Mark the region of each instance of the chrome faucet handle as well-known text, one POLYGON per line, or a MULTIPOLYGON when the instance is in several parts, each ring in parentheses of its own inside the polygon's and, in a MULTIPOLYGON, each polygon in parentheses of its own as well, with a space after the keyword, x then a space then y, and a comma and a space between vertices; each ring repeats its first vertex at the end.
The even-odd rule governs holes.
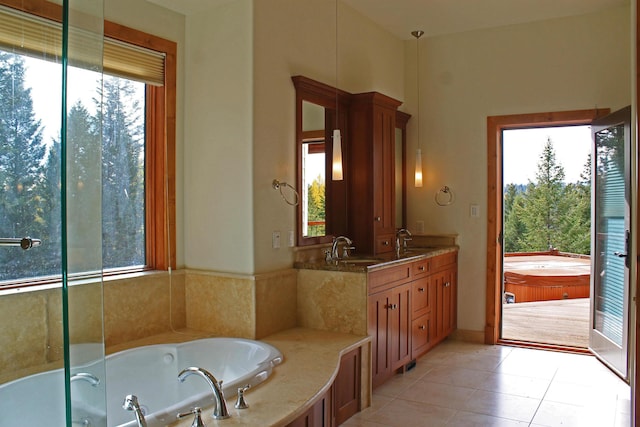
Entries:
POLYGON ((355 247, 353 246, 346 246, 346 244, 343 248, 343 252, 342 257, 344 258, 348 258, 350 255, 350 251, 355 250, 355 247))
POLYGON ((238 388, 237 391, 237 400, 234 406, 237 409, 247 409, 249 406, 246 402, 244 398, 244 392, 250 388, 249 384, 246 385, 246 386, 238 388))
POLYGON ((184 413, 178 413, 176 418, 180 419, 188 416, 193 414, 194 415, 194 419, 191 425, 191 427, 205 427, 205 425, 201 417, 201 412, 202 412, 200 407, 194 407, 192 410, 184 413))

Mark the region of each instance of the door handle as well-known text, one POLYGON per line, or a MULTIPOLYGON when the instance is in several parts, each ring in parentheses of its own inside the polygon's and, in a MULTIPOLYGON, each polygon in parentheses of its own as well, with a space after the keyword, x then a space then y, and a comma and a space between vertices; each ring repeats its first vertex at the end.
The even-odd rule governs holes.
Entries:
POLYGON ((622 253, 617 251, 612 253, 614 254, 612 255, 614 255, 620 258, 626 258, 627 256, 627 254, 626 253, 622 253))

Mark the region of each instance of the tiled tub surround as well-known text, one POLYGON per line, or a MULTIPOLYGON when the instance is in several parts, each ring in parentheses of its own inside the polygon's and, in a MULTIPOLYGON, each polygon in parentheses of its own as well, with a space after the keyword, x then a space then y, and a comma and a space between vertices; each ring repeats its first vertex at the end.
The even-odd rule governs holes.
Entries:
MULTIPOLYGON (((197 330, 199 335, 228 336, 257 339, 297 326, 296 315, 296 270, 287 269, 273 273, 251 276, 230 275, 188 270, 173 271, 170 275, 165 272, 149 272, 104 280, 104 345, 109 349, 129 342, 184 329, 197 330)), ((0 383, 62 366, 62 321, 60 288, 11 291, 0 293, 0 321, 4 327, 0 337, 0 383)), ((72 300, 70 317, 74 325, 71 331, 71 342, 102 342, 101 309, 82 310, 83 307, 100 307, 100 286, 75 285, 71 287, 72 300)))

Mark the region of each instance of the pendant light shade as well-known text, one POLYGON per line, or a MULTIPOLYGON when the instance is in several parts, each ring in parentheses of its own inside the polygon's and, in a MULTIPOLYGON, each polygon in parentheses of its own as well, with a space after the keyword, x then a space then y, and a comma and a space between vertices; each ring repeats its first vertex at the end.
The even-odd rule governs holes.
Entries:
POLYGON ((340 129, 333 129, 333 148, 332 171, 332 179, 335 181, 343 180, 342 152, 341 143, 341 134, 340 129))
POLYGON ((338 0, 335 0, 335 51, 336 57, 335 61, 336 89, 336 107, 335 116, 336 126, 333 131, 332 152, 332 180, 337 181, 343 180, 343 169, 341 139, 341 132, 338 126, 339 115, 338 114, 338 0))
POLYGON ((422 179, 423 181, 422 172, 422 157, 421 150, 419 147, 416 152, 415 174, 415 187, 422 187, 422 179))
POLYGON ((416 94, 417 98, 417 125, 418 147, 416 151, 415 176, 415 187, 419 188, 423 186, 422 156, 421 150, 420 127, 420 91, 419 52, 419 45, 418 40, 424 33, 424 31, 418 30, 411 33, 416 39, 416 82, 417 90, 416 94))

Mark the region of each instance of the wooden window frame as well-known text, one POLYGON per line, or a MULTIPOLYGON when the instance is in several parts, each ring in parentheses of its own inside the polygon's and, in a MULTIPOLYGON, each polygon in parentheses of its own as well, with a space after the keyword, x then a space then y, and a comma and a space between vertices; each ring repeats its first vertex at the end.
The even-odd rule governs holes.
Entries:
MULTIPOLYGON (((104 20, 104 37, 110 38, 141 47, 164 53, 165 57, 164 86, 146 84, 145 139, 145 240, 146 264, 143 270, 166 270, 176 267, 176 199, 175 195, 176 121, 176 89, 177 43, 106 20, 104 20)), ((62 6, 42 0, 0 0, 0 4, 17 10, 57 22, 61 22, 62 6)), ((121 268, 103 273, 111 276, 140 271, 140 268, 121 268)), ((19 285, 24 286, 32 283, 40 285, 45 281, 36 279, 19 285)), ((7 285, 4 289, 17 286, 7 285)), ((58 282, 55 280, 45 282, 58 282)))

